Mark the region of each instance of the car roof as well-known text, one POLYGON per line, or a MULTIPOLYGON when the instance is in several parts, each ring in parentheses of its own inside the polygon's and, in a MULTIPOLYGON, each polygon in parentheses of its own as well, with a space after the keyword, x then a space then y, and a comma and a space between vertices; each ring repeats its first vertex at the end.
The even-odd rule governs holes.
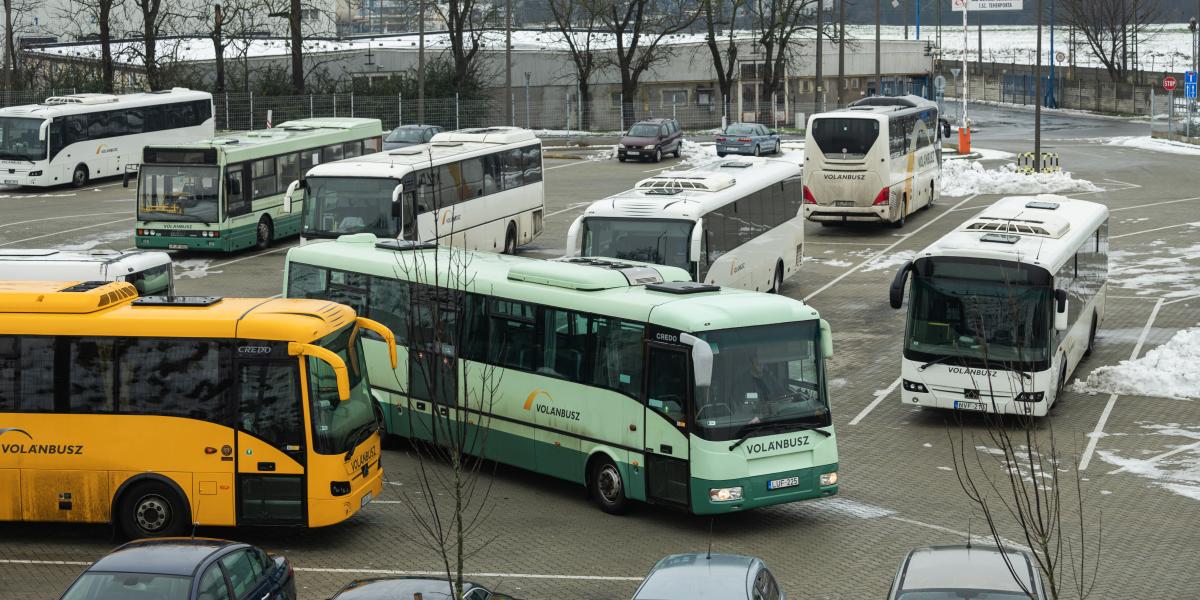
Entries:
MULTIPOLYGON (((334 598, 338 600, 374 600, 411 599, 415 593, 421 593, 425 600, 444 600, 452 597, 449 583, 444 579, 409 576, 356 580, 344 587, 334 598)), ((481 586, 466 580, 463 585, 465 592, 481 586)))
POLYGON ((726 554, 691 553, 671 555, 660 560, 647 576, 636 593, 634 600, 667 600, 676 598, 734 600, 748 598, 749 575, 752 567, 761 561, 754 557, 726 554))
MULTIPOLYGON (((901 575, 899 590, 940 589, 952 588, 985 589, 1021 593, 1022 589, 1009 570, 999 549, 994 546, 947 545, 918 548, 911 551, 906 559, 901 575)), ((1014 549, 1004 549, 1013 567, 1021 577, 1027 590, 1035 587, 1032 563, 1027 553, 1014 549)))
POLYGON ((434 125, 416 124, 408 124, 404 125, 399 125, 392 130, 401 129, 422 129, 438 127, 434 125))
POLYGON ((671 120, 673 120, 669 118, 653 117, 640 120, 634 124, 650 123, 657 124, 661 124, 671 120))
POLYGON ((160 538, 134 541, 121 546, 92 565, 87 571, 146 573, 185 576, 191 576, 206 559, 216 553, 230 547, 245 545, 239 543, 221 539, 203 538, 160 538))

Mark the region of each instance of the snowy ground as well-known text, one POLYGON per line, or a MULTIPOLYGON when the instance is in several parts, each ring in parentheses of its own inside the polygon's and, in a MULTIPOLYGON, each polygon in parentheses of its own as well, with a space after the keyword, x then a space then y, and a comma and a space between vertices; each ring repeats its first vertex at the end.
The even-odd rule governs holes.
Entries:
POLYGON ((1063 171, 1052 173, 1027 174, 1017 172, 1014 164, 1007 164, 995 169, 987 169, 977 161, 948 160, 943 163, 942 184, 942 196, 960 197, 978 194, 1025 194, 1087 192, 1102 191, 1099 187, 1088 181, 1074 178, 1069 172, 1063 171))
POLYGON ((1090 373, 1086 381, 1078 381, 1073 385, 1076 391, 1092 393, 1153 396, 1185 400, 1200 399, 1200 371, 1194 367, 1200 362, 1200 327, 1178 331, 1167 343, 1152 349, 1139 359, 1122 361, 1118 364, 1099 367, 1090 373))
MULTIPOLYGON (((1187 245, 1172 245, 1159 240, 1150 243, 1145 251, 1110 250, 1110 285, 1130 291, 1140 296, 1159 297, 1174 299, 1189 297, 1200 293, 1200 243, 1187 245)), ((1200 233, 1200 221, 1188 224, 1187 230, 1192 234, 1200 233)))
POLYGON ((1172 449, 1157 455, 1144 458, 1125 457, 1110 451, 1099 450, 1098 456, 1106 462, 1119 468, 1109 473, 1127 472, 1149 479, 1153 484, 1188 498, 1200 500, 1200 426, 1187 426, 1176 423, 1162 424, 1138 423, 1147 432, 1141 435, 1172 438, 1181 443, 1173 444, 1172 449))
POLYGON ((1128 147, 1175 154, 1200 156, 1200 145, 1189 144, 1172 140, 1158 139, 1147 136, 1130 136, 1113 138, 1106 141, 1107 145, 1128 147))

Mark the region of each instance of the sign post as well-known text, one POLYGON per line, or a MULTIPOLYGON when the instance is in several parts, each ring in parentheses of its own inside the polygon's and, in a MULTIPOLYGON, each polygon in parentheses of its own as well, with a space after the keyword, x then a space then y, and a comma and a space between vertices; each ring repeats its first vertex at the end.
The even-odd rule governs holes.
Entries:
POLYGON ((967 59, 969 44, 968 11, 986 11, 1023 10, 1023 0, 952 0, 952 11, 962 12, 963 21, 962 80, 963 84, 961 89, 962 125, 963 130, 968 127, 966 114, 968 73, 967 64, 967 59))
POLYGON ((1188 116, 1187 137, 1190 139, 1192 135, 1191 127, 1194 116, 1194 110, 1197 97, 1197 71, 1187 71, 1185 74, 1184 87, 1185 85, 1185 95, 1188 100, 1188 116))

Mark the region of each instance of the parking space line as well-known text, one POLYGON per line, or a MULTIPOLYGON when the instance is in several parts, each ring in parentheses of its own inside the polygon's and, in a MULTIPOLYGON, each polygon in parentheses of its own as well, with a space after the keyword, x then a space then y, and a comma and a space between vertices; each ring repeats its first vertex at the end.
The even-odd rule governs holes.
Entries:
POLYGON ((1137 209, 1169 204, 1193 201, 1200 200, 1200 196, 1188 198, 1164 201, 1126 207, 1112 208, 1108 212, 1114 212, 1137 209))
MULTIPOLYGON (((1138 461, 1140 466, 1151 465, 1161 460, 1169 457, 1195 448, 1200 447, 1200 442, 1195 442, 1158 455, 1143 461, 1138 461)), ((1106 475, 1114 475, 1128 470, 1129 465, 1107 472, 1106 475)))
POLYGON ((864 266, 882 256, 900 244, 906 241, 911 237, 936 222, 942 217, 952 212, 963 204, 977 197, 977 195, 973 195, 966 198, 948 210, 937 215, 932 218, 926 223, 914 230, 903 235, 900 239, 874 254, 829 282, 803 298, 805 302, 831 287, 849 275, 857 271, 864 266))
POLYGON ((211 265, 207 268, 210 270, 261 256, 285 251, 297 246, 297 244, 293 244, 291 245, 277 248, 227 261, 211 265))
POLYGON ((887 397, 894 391, 901 382, 901 378, 897 377, 885 390, 876 393, 876 398, 853 419, 849 423, 849 425, 856 425, 872 411, 887 397))
POLYGON ((69 215, 50 217, 0 224, 0 228, 25 224, 39 222, 64 219, 89 217, 94 216, 99 216, 119 214, 127 214, 129 211, 116 211, 112 212, 94 213, 74 215, 69 215))
POLYGON ((585 201, 587 202, 574 203, 568 206, 567 208, 557 211, 545 215, 546 218, 552 217, 563 213, 579 209, 581 207, 586 206, 592 204, 593 201, 585 201))
POLYGON ((835 242, 823 241, 807 242, 806 240, 805 245, 836 245, 859 246, 884 246, 888 245, 887 243, 877 242, 878 243, 866 242, 835 242))
POLYGON ((1183 223, 1171 225, 1145 230, 1138 231, 1117 235, 1109 235, 1110 240, 1159 231, 1181 227, 1194 226, 1200 227, 1200 222, 1190 222, 1186 223, 1183 223))
MULTIPOLYGON (((1082 471, 1087 469, 1099 439, 1103 433, 1107 421, 1115 405, 1118 395, 1114 393, 1110 395, 1096 427, 1090 435, 1088 443, 1080 461, 1078 469, 1082 471)), ((1132 352, 1129 360, 1136 360, 1148 336, 1159 311, 1164 304, 1165 298, 1159 298, 1152 310, 1146 323, 1132 352)))
POLYGON ((39 239, 56 236, 67 233, 109 225, 117 223, 135 220, 134 216, 129 218, 121 219, 112 221, 83 226, 71 229, 45 234, 8 242, 0 243, 0 246, 6 246, 39 239))
POLYGON ((1200 299, 1200 295, 1192 295, 1194 296, 1189 296, 1167 301, 1163 303, 1164 306, 1171 305, 1176 303, 1195 300, 1200 299))
POLYGON ((543 170, 545 171, 568 167, 581 165, 582 164, 587 164, 594 161, 583 159, 577 159, 572 162, 566 164, 558 165, 550 167, 544 167, 543 170))
MULTIPOLYGON (((500 573, 476 572, 474 573, 464 573, 464 577, 530 579, 590 580, 595 581, 627 581, 640 582, 645 578, 641 576, 636 577, 589 575, 548 574, 514 573, 500 573)), ((445 576, 445 571, 414 571, 379 569, 333 568, 295 567, 294 570, 299 572, 361 574, 397 576, 445 576)))

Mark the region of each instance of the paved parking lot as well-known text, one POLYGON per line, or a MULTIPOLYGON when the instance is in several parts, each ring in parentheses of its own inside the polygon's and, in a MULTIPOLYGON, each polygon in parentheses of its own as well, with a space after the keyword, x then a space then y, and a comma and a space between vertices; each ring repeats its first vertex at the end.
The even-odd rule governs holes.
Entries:
MULTIPOLYGON (((707 519, 643 505, 622 518, 606 515, 587 503, 580 487, 507 467, 497 467, 491 499, 495 506, 477 539, 482 545, 468 563, 474 578, 521 598, 628 598, 645 571, 665 553, 706 549, 762 556, 791 598, 881 598, 904 551, 919 545, 962 542, 969 527, 978 533, 982 522, 958 485, 948 444, 948 414, 903 405, 895 389, 904 312, 889 308, 886 291, 899 261, 941 236, 999 196, 950 197, 910 219, 902 230, 873 226, 807 228, 805 269, 785 284, 786 295, 813 303, 835 330, 835 356, 830 362, 831 394, 840 443, 841 494, 835 498, 707 519)), ((1200 589, 1200 543, 1193 535, 1200 511, 1200 405, 1154 397, 1071 394, 1049 416, 1061 448, 1080 457, 1088 515, 1102 515, 1104 545, 1095 597, 1190 598, 1200 589)), ((1049 116, 1046 149, 1060 153, 1063 167, 1105 189, 1079 196, 1109 205, 1113 261, 1106 318, 1094 355, 1084 361, 1076 375, 1144 354, 1200 320, 1200 181, 1195 158, 1100 144, 1097 138, 1145 134, 1148 126, 1118 121, 1049 116), (1170 276, 1146 277, 1157 268, 1170 276)), ((388 483, 384 495, 347 523, 326 530, 202 529, 197 534, 243 539, 288 556, 296 567, 302 598, 325 598, 352 578, 437 570, 437 561, 416 545, 405 490, 413 488, 415 460, 403 449, 384 453, 388 483)), ((0 247, 131 248, 134 202, 117 180, 78 190, 0 190, 0 247)), ((106 527, 0 524, 0 599, 55 598, 81 569, 115 545, 106 527)), ((546 232, 522 252, 539 256, 560 255, 566 229, 587 202, 630 187, 637 180, 679 162, 670 158, 660 165, 591 160, 546 160, 546 232)), ((177 290, 182 294, 273 295, 281 292, 283 258, 290 241, 263 252, 222 256, 176 253, 177 290)), ((976 145, 1013 152, 1027 151, 1031 114, 979 108, 976 145)), ((966 420, 967 435, 981 432, 977 423, 966 420)))

